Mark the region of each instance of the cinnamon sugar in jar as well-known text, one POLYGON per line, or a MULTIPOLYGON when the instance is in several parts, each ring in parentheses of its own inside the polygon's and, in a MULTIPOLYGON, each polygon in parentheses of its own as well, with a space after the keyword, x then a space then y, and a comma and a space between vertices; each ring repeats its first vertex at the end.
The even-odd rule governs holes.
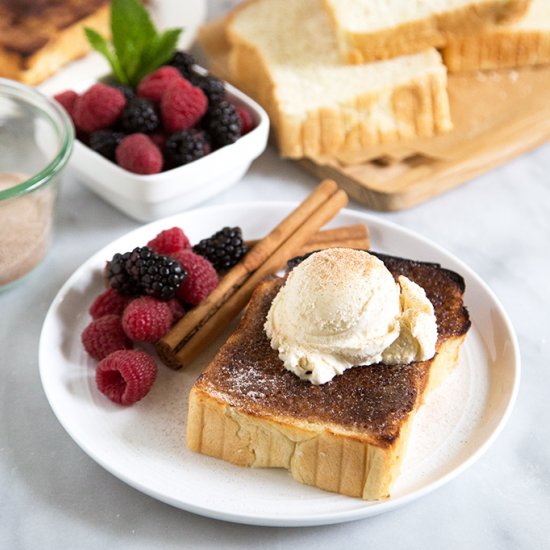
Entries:
POLYGON ((28 273, 41 262, 47 251, 53 225, 55 200, 59 186, 61 174, 71 154, 74 137, 73 127, 67 114, 56 102, 34 89, 6 79, 0 79, 0 289, 5 287, 28 273))

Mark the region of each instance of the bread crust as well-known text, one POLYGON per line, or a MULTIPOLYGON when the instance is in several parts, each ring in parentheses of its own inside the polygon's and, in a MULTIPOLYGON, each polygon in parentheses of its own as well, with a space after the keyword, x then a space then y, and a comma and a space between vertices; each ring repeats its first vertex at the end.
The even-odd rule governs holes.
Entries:
POLYGON ((511 68, 540 65, 550 63, 550 32, 540 31, 541 32, 523 30, 519 31, 508 30, 504 28, 466 37, 458 37, 450 39, 442 51, 444 61, 450 72, 454 73, 496 69, 511 68))
POLYGON ((191 390, 186 444, 192 450, 242 466, 287 468, 297 481, 342 494, 368 499, 387 499, 403 458, 415 413, 429 392, 439 384, 456 365, 461 344, 469 327, 469 318, 462 304, 463 279, 439 266, 379 255, 394 275, 404 274, 417 281, 423 279, 435 308, 439 331, 436 357, 432 360, 398 367, 375 366, 351 369, 327 385, 313 386, 285 370, 263 332, 263 321, 272 299, 282 284, 280 278, 270 278, 259 285, 237 330, 228 340, 191 390))
POLYGON ((46 6, 43 13, 36 13, 37 8, 26 2, 30 6, 29 11, 15 12, 11 16, 5 7, 1 14, 4 19, 0 32, 4 35, 0 41, 0 76, 13 79, 31 85, 36 85, 55 73, 68 62, 83 56, 91 50, 84 32, 84 27, 91 27, 104 36, 110 36, 110 10, 108 0, 95 0, 91 2, 83 2, 79 0, 73 0, 60 7, 50 9, 46 6))
POLYGON ((460 8, 426 18, 404 23, 396 27, 373 32, 351 32, 341 28, 337 16, 329 0, 323 0, 338 37, 339 46, 344 60, 350 63, 357 64, 390 58, 422 51, 431 47, 439 48, 445 45, 451 38, 483 31, 498 24, 512 22, 524 15, 532 0, 481 0, 460 8))

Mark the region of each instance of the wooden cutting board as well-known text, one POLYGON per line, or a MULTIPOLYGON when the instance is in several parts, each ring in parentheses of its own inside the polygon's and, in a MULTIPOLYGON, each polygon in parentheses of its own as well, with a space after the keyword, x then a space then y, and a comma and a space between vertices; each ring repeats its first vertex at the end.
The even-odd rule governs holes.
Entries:
POLYGON ((399 210, 415 206, 476 177, 550 140, 550 66, 449 76, 449 92, 454 130, 444 135, 386 149, 385 158, 361 164, 344 166, 336 162, 320 164, 307 160, 298 161, 306 170, 321 178, 330 177, 336 180, 352 198, 370 208, 383 211, 399 210))
MULTIPOLYGON (((305 169, 320 178, 333 178, 355 200, 372 209, 384 211, 395 211, 415 206, 470 180, 550 140, 550 65, 541 67, 450 75, 448 87, 454 130, 444 135, 386 146, 373 148, 371 161, 359 164, 345 165, 333 160, 318 162, 307 159, 296 161, 305 169)), ((228 80, 227 63, 228 44, 223 38, 223 21, 219 20, 204 27, 198 37, 207 52, 212 72, 228 80)))

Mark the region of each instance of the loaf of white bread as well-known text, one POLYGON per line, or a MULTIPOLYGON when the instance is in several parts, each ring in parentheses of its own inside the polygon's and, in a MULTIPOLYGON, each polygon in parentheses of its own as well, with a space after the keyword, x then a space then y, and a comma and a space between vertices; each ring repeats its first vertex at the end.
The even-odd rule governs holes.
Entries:
MULTIPOLYGON (((463 58, 470 49, 463 44, 477 44, 496 36, 508 36, 528 27, 534 19, 542 20, 541 13, 549 11, 549 0, 331 0, 245 0, 201 38, 207 52, 224 67, 223 75, 262 104, 269 114, 282 157, 309 158, 318 163, 337 162, 344 164, 359 164, 379 156, 379 151, 404 143, 412 144, 419 138, 432 137, 452 129, 447 88, 447 69, 434 45, 443 48, 446 61, 454 60, 453 70, 462 70, 473 57, 463 58), (387 59, 358 63, 367 59, 367 52, 371 59, 381 57, 387 59), (368 46, 362 54, 357 53, 360 43, 368 46)), ((533 61, 543 62, 548 47, 539 28, 538 40, 530 40, 531 52, 536 42, 538 54, 528 56, 533 61)), ((523 38, 513 46, 523 48, 528 40, 523 38)), ((515 63, 526 61, 526 56, 516 55, 515 63)), ((478 56, 478 62, 488 56, 478 56)))
POLYGON ((498 24, 513 21, 523 15, 528 7, 530 0, 323 0, 337 34, 340 50, 347 61, 353 63, 361 63, 419 52, 431 47, 443 47, 451 37, 457 37, 480 33, 493 28, 498 24))
POLYGON ((527 13, 522 19, 515 23, 487 29, 482 32, 465 36, 451 36, 443 49, 444 60, 448 68, 452 72, 472 71, 476 70, 508 68, 546 64, 550 64, 550 0, 533 0, 527 13))
POLYGON ((362 65, 351 65, 344 62, 340 55, 336 36, 322 0, 251 0, 240 5, 228 18, 226 30, 230 46, 230 71, 232 80, 266 108, 276 132, 281 155, 292 158, 310 157, 316 160, 342 153, 355 162, 361 162, 368 146, 444 132, 452 128, 446 86, 446 70, 437 51, 431 49, 413 55, 362 65))

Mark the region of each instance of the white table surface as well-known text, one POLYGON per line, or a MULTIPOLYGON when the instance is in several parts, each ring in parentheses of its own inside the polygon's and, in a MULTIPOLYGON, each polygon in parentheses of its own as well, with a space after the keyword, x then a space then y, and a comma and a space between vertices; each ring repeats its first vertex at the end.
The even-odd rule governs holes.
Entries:
MULTIPOLYGON (((377 548, 436 549, 481 548, 485 550, 541 549, 550 547, 550 435, 548 410, 550 386, 549 333, 550 294, 547 281, 550 268, 550 143, 419 207, 405 211, 377 215, 416 231, 450 250, 473 268, 493 289, 509 314, 519 337, 523 366, 519 396, 511 419, 494 445, 475 465, 445 486, 415 502, 381 516, 346 524, 309 528, 262 528, 226 523, 197 516, 163 504, 131 488, 102 469, 75 444, 55 418, 44 395, 38 374, 37 351, 40 329, 49 304, 67 277, 95 251, 139 225, 89 192, 68 171, 60 197, 55 240, 46 261, 28 278, 0 296, 0 549, 59 549, 242 548, 377 548)), ((276 199, 300 201, 309 193, 317 181, 291 163, 280 160, 272 148, 256 161, 242 181, 205 205, 276 199)), ((210 16, 223 12, 233 2, 210 1, 210 16)), ((351 202, 351 209, 363 210, 362 206, 351 202)))

